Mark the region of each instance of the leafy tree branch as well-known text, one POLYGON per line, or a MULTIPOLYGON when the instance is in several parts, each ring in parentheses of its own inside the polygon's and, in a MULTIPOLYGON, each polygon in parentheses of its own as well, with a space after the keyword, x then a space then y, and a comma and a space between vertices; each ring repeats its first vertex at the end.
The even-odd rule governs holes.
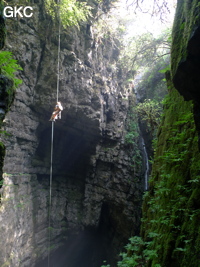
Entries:
POLYGON ((79 27, 80 22, 85 21, 91 16, 92 16, 91 11, 92 8, 85 2, 80 2, 76 0, 61 0, 56 3, 54 0, 45 0, 45 7, 47 11, 52 17, 54 19, 58 18, 60 19, 62 24, 66 27, 73 26, 79 27))

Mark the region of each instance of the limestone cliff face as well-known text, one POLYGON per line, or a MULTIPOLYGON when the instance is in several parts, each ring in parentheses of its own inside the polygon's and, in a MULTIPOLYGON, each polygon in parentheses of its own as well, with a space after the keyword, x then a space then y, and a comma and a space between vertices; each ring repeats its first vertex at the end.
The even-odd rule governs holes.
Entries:
MULTIPOLYGON (((117 253, 127 241, 128 237, 138 231, 139 223, 141 199, 143 188, 142 170, 134 165, 136 152, 140 151, 140 141, 138 137, 133 144, 129 145, 125 143, 130 105, 134 105, 134 94, 123 85, 123 72, 116 67, 119 51, 109 38, 96 43, 92 24, 82 25, 80 31, 61 29, 60 78, 59 100, 65 106, 62 115, 62 120, 55 123, 54 134, 53 180, 52 193, 51 228, 51 244, 54 251, 70 236, 76 238, 86 230, 99 235, 103 245, 95 255, 91 266, 100 266, 104 257, 114 264, 117 253), (101 249, 103 253, 99 260, 96 256, 101 249)), ((47 256, 48 246, 49 174, 50 162, 51 124, 49 119, 56 101, 57 61, 57 50, 58 38, 57 29, 44 11, 43 2, 34 5, 34 14, 32 18, 11 19, 7 21, 8 33, 6 49, 12 51, 24 69, 18 74, 24 83, 17 90, 14 102, 4 121, 3 128, 11 135, 3 140, 6 146, 3 171, 4 183, 2 189, 0 212, 0 226, 1 241, 0 264, 15 267, 35 266, 36 262, 47 256)))

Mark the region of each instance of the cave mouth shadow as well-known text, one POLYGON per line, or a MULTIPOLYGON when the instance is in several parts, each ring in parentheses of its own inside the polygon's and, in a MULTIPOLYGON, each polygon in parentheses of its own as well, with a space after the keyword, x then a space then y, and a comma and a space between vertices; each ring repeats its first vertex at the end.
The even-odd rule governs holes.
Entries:
MULTIPOLYGON (((86 168, 89 164, 90 158, 95 152, 97 140, 96 136, 90 136, 88 137, 84 131, 76 131, 69 128, 65 129, 64 127, 57 125, 54 130, 53 143, 53 173, 56 175, 65 175, 70 173, 72 174, 78 172, 82 174, 85 173, 86 168)), ((37 174, 39 174, 39 168, 44 167, 48 170, 50 165, 51 157, 51 125, 38 133, 39 143, 32 161, 32 164, 36 169, 37 174)))
MULTIPOLYGON (((75 233, 75 231, 68 235, 67 236, 67 240, 64 241, 62 246, 57 249, 56 251, 51 253, 50 258, 50 267, 99 267, 109 263, 113 267, 117 265, 117 261, 120 260, 119 254, 122 249, 123 251, 124 245, 128 243, 128 238, 130 235, 131 222, 125 219, 121 212, 122 216, 120 219, 119 213, 124 207, 118 207, 113 204, 111 205, 106 202, 102 206, 100 219, 97 227, 92 226, 88 226, 83 230, 75 233)), ((38 261, 35 267, 48 267, 48 260, 46 257, 44 260, 38 261)))
MULTIPOLYGON (((99 267, 103 264, 106 259, 106 252, 100 232, 90 227, 87 228, 77 234, 71 234, 68 238, 63 245, 50 255, 50 267, 99 267)), ((48 267, 48 260, 47 258, 35 264, 35 267, 48 267)))

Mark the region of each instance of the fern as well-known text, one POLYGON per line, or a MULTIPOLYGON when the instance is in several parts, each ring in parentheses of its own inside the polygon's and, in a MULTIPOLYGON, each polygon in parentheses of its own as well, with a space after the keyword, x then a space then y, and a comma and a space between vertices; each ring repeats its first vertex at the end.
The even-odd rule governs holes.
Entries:
POLYGON ((11 52, 5 51, 1 51, 0 54, 0 74, 2 74, 9 78, 13 81, 13 85, 15 89, 19 84, 23 83, 21 82, 23 81, 15 77, 15 72, 19 70, 23 70, 22 69, 17 63, 17 60, 13 59, 12 54, 11 52))

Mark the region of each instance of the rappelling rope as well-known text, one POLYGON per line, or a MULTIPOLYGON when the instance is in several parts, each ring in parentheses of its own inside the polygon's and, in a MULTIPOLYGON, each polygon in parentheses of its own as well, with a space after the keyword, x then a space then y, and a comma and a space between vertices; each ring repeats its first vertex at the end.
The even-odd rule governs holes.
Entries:
MULTIPOLYGON (((54 131, 54 121, 52 121, 52 126, 51 145, 51 153, 50 172, 50 180, 49 199, 49 211, 48 234, 48 267, 50 266, 50 259, 51 241, 51 221, 50 223, 51 218, 51 214, 52 198, 52 184, 53 162, 53 149, 54 131)), ((61 24, 60 15, 59 16, 59 21, 58 40, 58 48, 57 67, 57 92, 56 97, 58 103, 59 86, 60 72, 60 34, 61 24)), ((59 5, 61 3, 59 3, 60 1, 58 0, 58 14, 60 14, 59 5)))
MULTIPOLYGON (((61 26, 60 13, 60 9, 58 10, 59 12, 59 23, 58 38, 58 52, 57 67, 57 103, 58 101, 59 85, 60 73, 60 36, 61 26)), ((60 0, 59 2, 58 0, 58 6, 59 4, 60 0)))
POLYGON ((51 206, 52 202, 51 204, 52 198, 52 173, 53 167, 52 169, 53 163, 53 145, 54 129, 54 121, 52 121, 52 127, 51 144, 51 153, 50 170, 50 182, 49 199, 49 220, 48 231, 49 235, 48 238, 49 236, 48 249, 48 267, 50 266, 50 255, 51 239, 51 227, 50 229, 51 225, 50 221, 51 213, 51 206))

